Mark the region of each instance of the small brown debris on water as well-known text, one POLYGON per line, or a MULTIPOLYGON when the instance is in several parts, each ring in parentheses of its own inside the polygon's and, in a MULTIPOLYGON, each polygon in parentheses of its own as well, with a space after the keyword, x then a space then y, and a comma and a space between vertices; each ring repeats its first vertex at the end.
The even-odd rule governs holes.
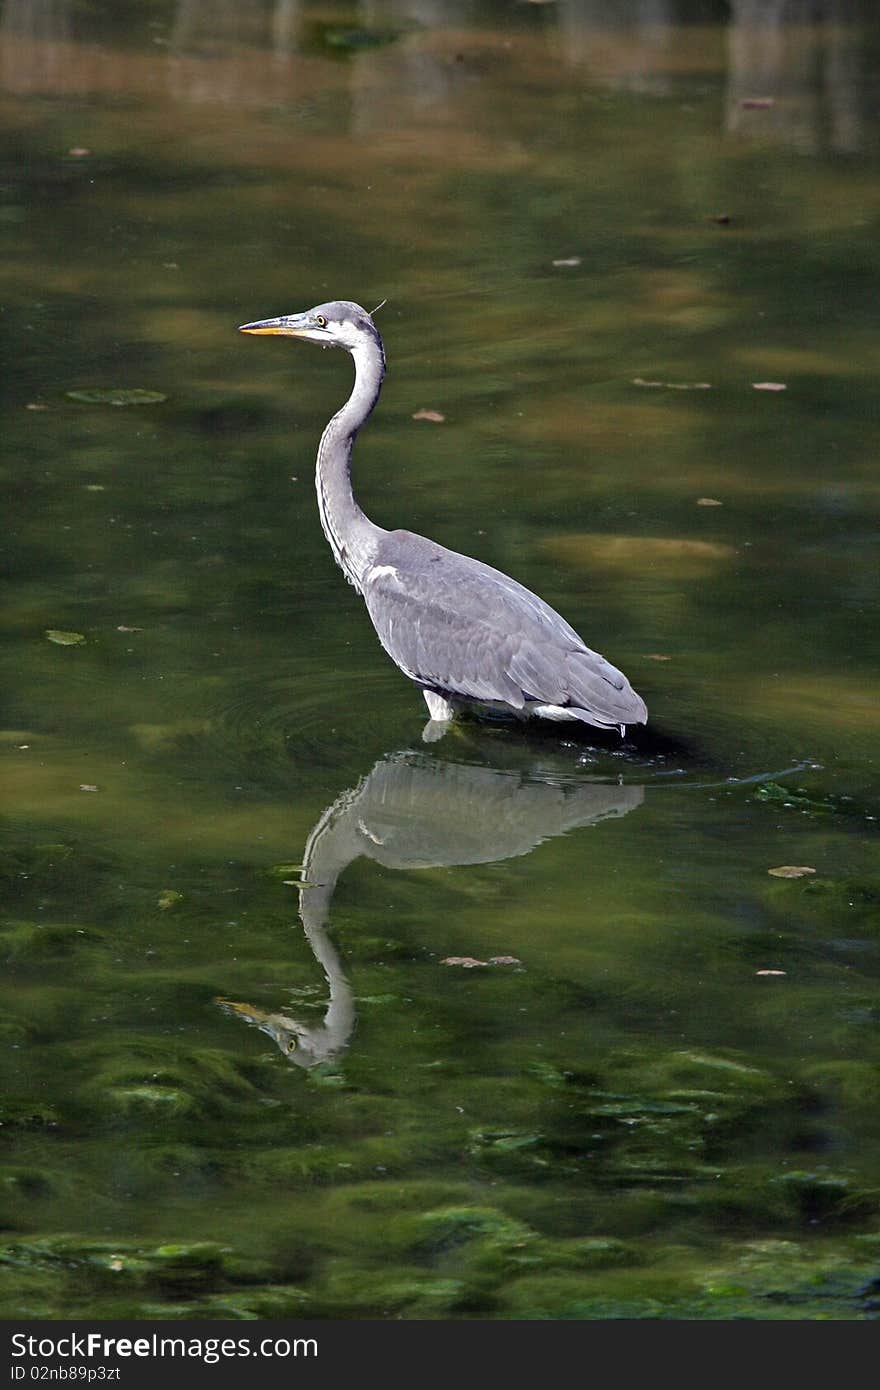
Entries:
POLYGON ((488 962, 467 956, 452 956, 442 959, 440 963, 449 966, 455 966, 468 969, 487 966, 488 962))
POLYGON ((715 224, 723 226, 729 226, 731 222, 730 214, 722 213, 718 214, 710 215, 706 220, 715 224))
POLYGON ((772 876, 789 879, 797 878, 817 873, 815 867, 805 866, 784 865, 776 867, 770 868, 766 871, 772 876))
POLYGON ((445 421, 445 415, 436 410, 430 409, 421 409, 411 415, 413 420, 423 420, 435 423, 441 423, 445 421))
POLYGON ((785 391, 787 387, 786 383, 770 382, 758 382, 752 384, 753 389, 762 391, 777 392, 785 391))
POLYGON ((720 500, 709 497, 701 497, 697 499, 697 506, 708 507, 722 506, 723 504, 720 500))
POLYGON ((570 267, 578 267, 581 263, 581 257, 575 256, 570 257, 555 259, 552 262, 553 267, 559 268, 570 267))
POLYGON ((99 790, 98 786, 94 784, 80 784, 80 790, 84 792, 88 792, 95 793, 99 790))
POLYGON ((782 970, 774 969, 760 969, 755 972, 756 976, 767 977, 782 977, 786 976, 787 972, 782 970))
POLYGON ((771 97, 753 97, 741 99, 740 104, 742 109, 750 109, 759 110, 770 109, 775 106, 775 99, 771 97))
POLYGON ((646 654, 645 659, 661 662, 668 661, 672 659, 670 655, 659 653, 649 653, 651 654, 646 654))

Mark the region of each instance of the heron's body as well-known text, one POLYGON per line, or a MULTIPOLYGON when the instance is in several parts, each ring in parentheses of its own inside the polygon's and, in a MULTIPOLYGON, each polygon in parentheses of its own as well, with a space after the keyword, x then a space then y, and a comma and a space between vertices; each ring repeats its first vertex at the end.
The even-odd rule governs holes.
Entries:
POLYGON ((577 720, 603 729, 646 722, 647 709, 624 675, 585 644, 575 630, 542 599, 502 572, 411 532, 378 528, 364 514, 351 492, 350 457, 354 438, 376 403, 384 374, 384 348, 373 321, 359 305, 335 301, 305 313, 245 325, 241 331, 289 335, 347 348, 355 362, 355 385, 348 400, 327 425, 318 448, 316 483, 321 522, 338 564, 364 599, 381 644, 404 674, 422 688, 432 720, 446 721, 462 706, 480 706, 524 716, 577 720))

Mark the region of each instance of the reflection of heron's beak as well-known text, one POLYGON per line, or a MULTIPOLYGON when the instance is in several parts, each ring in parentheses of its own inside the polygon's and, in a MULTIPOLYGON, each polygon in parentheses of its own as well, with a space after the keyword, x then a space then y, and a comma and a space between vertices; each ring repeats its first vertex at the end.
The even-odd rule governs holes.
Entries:
POLYGON ((273 1039, 282 1051, 289 1055, 295 1052, 299 1045, 297 1032, 301 1027, 295 1020, 289 1019, 284 1015, 268 1013, 252 1005, 229 1000, 218 996, 215 1002, 227 1012, 231 1012, 244 1019, 248 1023, 254 1025, 273 1039))
POLYGON ((272 335, 303 336, 310 334, 317 334, 318 326, 310 322, 307 315, 288 315, 261 321, 257 321, 240 326, 238 331, 245 333, 259 335, 272 335))
POLYGON ((229 1000, 218 996, 215 1002, 223 1008, 232 1012, 242 1017, 247 1021, 258 1025, 268 1019, 269 1015, 254 1006, 229 1000))

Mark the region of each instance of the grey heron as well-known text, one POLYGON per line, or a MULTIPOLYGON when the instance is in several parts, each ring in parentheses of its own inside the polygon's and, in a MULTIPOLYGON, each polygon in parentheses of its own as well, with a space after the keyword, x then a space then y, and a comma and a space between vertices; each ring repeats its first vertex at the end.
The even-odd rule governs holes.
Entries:
POLYGON ((555 720, 574 720, 603 729, 624 729, 647 720, 647 707, 621 671, 588 647, 575 630, 541 598, 502 572, 407 530, 386 530, 369 521, 354 496, 349 473, 353 441, 377 402, 386 367, 384 345, 371 315, 355 302, 333 300, 306 311, 241 325, 241 333, 283 335, 349 351, 354 361, 355 381, 349 398, 326 425, 317 451, 316 484, 320 521, 337 563, 364 601, 381 644, 403 673, 421 688, 438 735, 460 708, 472 707, 555 720))

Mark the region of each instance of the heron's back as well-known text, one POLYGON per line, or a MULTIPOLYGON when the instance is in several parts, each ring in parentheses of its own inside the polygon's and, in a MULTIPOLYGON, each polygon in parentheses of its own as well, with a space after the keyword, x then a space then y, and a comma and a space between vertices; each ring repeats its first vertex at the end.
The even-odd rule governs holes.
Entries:
POLYGON ((591 716, 587 722, 612 725, 640 722, 647 716, 644 705, 623 674, 585 644, 577 632, 546 602, 503 572, 408 531, 394 531, 382 536, 374 562, 364 577, 364 597, 381 643, 403 671, 421 685, 470 700, 504 703, 519 711, 531 702, 570 708, 591 716))

